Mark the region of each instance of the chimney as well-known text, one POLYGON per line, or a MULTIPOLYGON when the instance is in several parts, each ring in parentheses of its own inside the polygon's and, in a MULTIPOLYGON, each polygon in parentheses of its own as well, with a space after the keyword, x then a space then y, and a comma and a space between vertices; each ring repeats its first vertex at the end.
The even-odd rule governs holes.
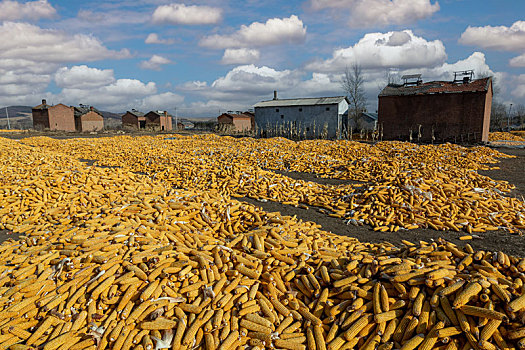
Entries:
POLYGON ((277 100, 278 99, 277 96, 277 92, 278 91, 274 90, 274 95, 273 100, 277 100))
POLYGON ((164 116, 167 117, 168 115, 167 111, 164 111, 164 116))
POLYGON ((47 103, 46 99, 42 99, 42 103, 43 105, 47 105, 47 103))

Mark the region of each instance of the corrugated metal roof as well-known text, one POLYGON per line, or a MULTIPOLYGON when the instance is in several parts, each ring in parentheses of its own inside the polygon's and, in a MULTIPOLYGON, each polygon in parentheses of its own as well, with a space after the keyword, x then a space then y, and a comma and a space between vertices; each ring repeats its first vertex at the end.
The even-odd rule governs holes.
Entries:
POLYGON ((361 113, 365 116, 373 120, 377 121, 378 119, 378 113, 377 113, 363 112, 365 113, 361 113))
POLYGON ((255 108, 266 107, 274 107, 297 106, 324 105, 333 104, 337 104, 347 98, 344 96, 338 96, 334 97, 308 98, 286 99, 282 99, 263 101, 258 103, 254 105, 255 108))
POLYGON ((397 96, 420 95, 442 93, 452 93, 475 92, 480 91, 485 92, 489 89, 491 78, 483 78, 481 79, 474 80, 469 83, 457 83, 442 81, 434 81, 421 84, 408 86, 390 85, 384 88, 378 96, 397 96))

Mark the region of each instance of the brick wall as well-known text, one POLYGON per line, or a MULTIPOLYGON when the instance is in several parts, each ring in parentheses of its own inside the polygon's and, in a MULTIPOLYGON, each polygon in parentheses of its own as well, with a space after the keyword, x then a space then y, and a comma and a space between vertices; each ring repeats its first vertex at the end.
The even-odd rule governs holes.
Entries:
POLYGON ((139 124, 138 123, 138 118, 130 113, 128 112, 122 116, 122 125, 125 126, 133 126, 138 128, 139 124))
POLYGON ((81 127, 79 131, 87 132, 94 131, 98 131, 103 130, 104 125, 103 118, 102 116, 97 113, 93 111, 90 111, 80 117, 80 121, 81 127))
POLYGON ((171 116, 162 116, 159 118, 160 130, 168 131, 172 130, 171 120, 171 116))
POLYGON ((47 109, 32 109, 33 129, 38 130, 49 129, 49 120, 48 116, 47 109))
POLYGON ((72 107, 69 107, 62 104, 59 104, 48 108, 49 122, 49 129, 52 130, 70 131, 72 132, 76 131, 75 125, 74 112, 72 107))
POLYGON ((239 131, 240 132, 244 131, 248 131, 252 130, 252 123, 251 118, 234 118, 233 120, 233 124, 235 128, 235 131, 239 131))
POLYGON ((484 92, 465 92, 463 93, 448 93, 424 95, 398 96, 380 96, 378 112, 379 116, 378 125, 383 128, 383 140, 408 140, 411 129, 413 140, 417 140, 419 129, 421 133, 421 141, 426 142, 432 141, 432 130, 434 130, 435 142, 450 141, 454 142, 469 141, 488 141, 488 129, 490 122, 490 109, 491 95, 484 92))

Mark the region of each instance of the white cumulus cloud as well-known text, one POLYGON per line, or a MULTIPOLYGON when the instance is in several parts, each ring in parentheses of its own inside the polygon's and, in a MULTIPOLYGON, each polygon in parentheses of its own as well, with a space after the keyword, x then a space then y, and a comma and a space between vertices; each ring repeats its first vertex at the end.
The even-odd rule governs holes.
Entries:
POLYGON ((525 53, 521 55, 513 58, 509 61, 510 66, 515 67, 525 67, 525 53))
POLYGON ((352 27, 364 27, 385 26, 395 24, 405 24, 429 17, 440 9, 438 2, 433 3, 429 0, 311 0, 311 5, 314 10, 319 10, 328 8, 339 12, 345 10, 349 10, 348 25, 352 27))
POLYGON ((155 33, 150 33, 145 40, 145 43, 148 44, 160 44, 169 45, 174 43, 174 40, 172 39, 162 39, 155 33))
POLYGON ((162 56, 158 55, 153 55, 150 59, 146 61, 142 61, 139 66, 143 69, 157 70, 161 70, 163 65, 172 63, 172 61, 162 56))
POLYGON ((222 19, 222 9, 215 7, 191 5, 187 5, 175 3, 176 4, 162 5, 157 7, 152 16, 153 23, 181 24, 186 25, 191 25, 214 24, 219 23, 222 19))
MULTIPOLYGON (((86 104, 93 105, 102 109, 107 109, 115 111, 123 110, 132 106, 142 105, 144 99, 157 93, 157 88, 154 82, 145 83, 136 79, 116 79, 113 77, 112 82, 102 85, 102 81, 108 77, 100 79, 99 84, 87 85, 77 85, 73 84, 61 90, 58 94, 54 96, 54 100, 71 105, 86 104)), ((100 75, 104 75, 108 73, 98 69, 100 75)), ((97 69, 89 68, 93 71, 97 69)))
POLYGON ((247 64, 256 62, 260 58, 260 54, 259 50, 253 49, 242 48, 240 49, 226 49, 224 53, 223 57, 221 61, 222 64, 247 64))
POLYGON ((5 22, 0 25, 0 58, 21 59, 33 60, 39 62, 62 63, 67 62, 90 61, 105 59, 112 59, 125 58, 130 56, 129 50, 114 51, 107 48, 96 38, 92 36, 81 34, 71 35, 65 32, 51 29, 43 29, 37 26, 26 23, 5 22))
POLYGON ((133 108, 137 108, 144 111, 155 110, 167 110, 183 102, 185 97, 171 92, 158 92, 157 85, 153 82, 143 82, 137 79, 115 78, 113 70, 109 69, 100 69, 82 65, 69 68, 65 67, 60 68, 55 74, 55 82, 62 90, 56 95, 47 94, 41 95, 42 98, 70 105, 86 104, 95 106, 100 109, 121 112, 133 108))
POLYGON ((465 45, 471 45, 489 49, 509 51, 517 51, 525 50, 525 21, 517 21, 509 27, 503 26, 497 26, 469 27, 462 34, 458 42, 465 45))
POLYGON ((11 21, 23 19, 31 19, 35 20, 41 18, 53 18, 56 14, 55 8, 46 0, 29 1, 24 3, 10 0, 0 1, 0 21, 4 21, 6 20, 11 21))
POLYGON ((143 99, 142 103, 139 107, 143 110, 170 110, 184 101, 184 97, 180 95, 170 92, 163 93, 149 96, 143 99))
POLYGON ((271 45, 276 45, 288 43, 303 43, 306 37, 306 27, 296 15, 292 15, 288 18, 273 18, 269 19, 264 23, 254 22, 247 26, 243 24, 240 29, 229 35, 221 35, 217 34, 205 37, 200 41, 200 45, 206 47, 219 49, 232 48, 238 48, 257 47, 271 45))
POLYGON ((95 88, 111 84, 115 81, 113 69, 103 69, 92 68, 85 65, 72 66, 71 68, 63 67, 57 70, 54 77, 56 85, 61 88, 71 88, 76 89, 95 88))
POLYGON ((432 67, 443 63, 447 57, 443 43, 439 40, 429 41, 421 37, 417 36, 410 30, 406 30, 399 32, 375 33, 368 33, 354 45, 346 48, 341 48, 334 51, 331 58, 324 60, 317 60, 306 65, 307 70, 322 72, 339 72, 345 69, 345 67, 357 63, 366 69, 379 68, 400 68, 423 67, 432 67))
POLYGON ((516 88, 512 90, 512 95, 518 98, 522 98, 521 99, 525 98, 525 74, 521 74, 517 78, 513 79, 515 80, 516 88))

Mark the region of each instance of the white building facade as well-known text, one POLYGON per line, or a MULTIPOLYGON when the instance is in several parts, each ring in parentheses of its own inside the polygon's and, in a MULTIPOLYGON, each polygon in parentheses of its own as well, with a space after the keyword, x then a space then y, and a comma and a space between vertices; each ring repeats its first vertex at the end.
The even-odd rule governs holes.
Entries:
POLYGON ((349 101, 345 96, 314 98, 282 99, 278 99, 274 93, 274 99, 260 102, 254 105, 255 115, 255 123, 260 135, 265 136, 280 136, 295 135, 306 138, 314 138, 325 137, 335 139, 343 138, 346 127, 343 123, 343 114, 348 111, 349 101))

